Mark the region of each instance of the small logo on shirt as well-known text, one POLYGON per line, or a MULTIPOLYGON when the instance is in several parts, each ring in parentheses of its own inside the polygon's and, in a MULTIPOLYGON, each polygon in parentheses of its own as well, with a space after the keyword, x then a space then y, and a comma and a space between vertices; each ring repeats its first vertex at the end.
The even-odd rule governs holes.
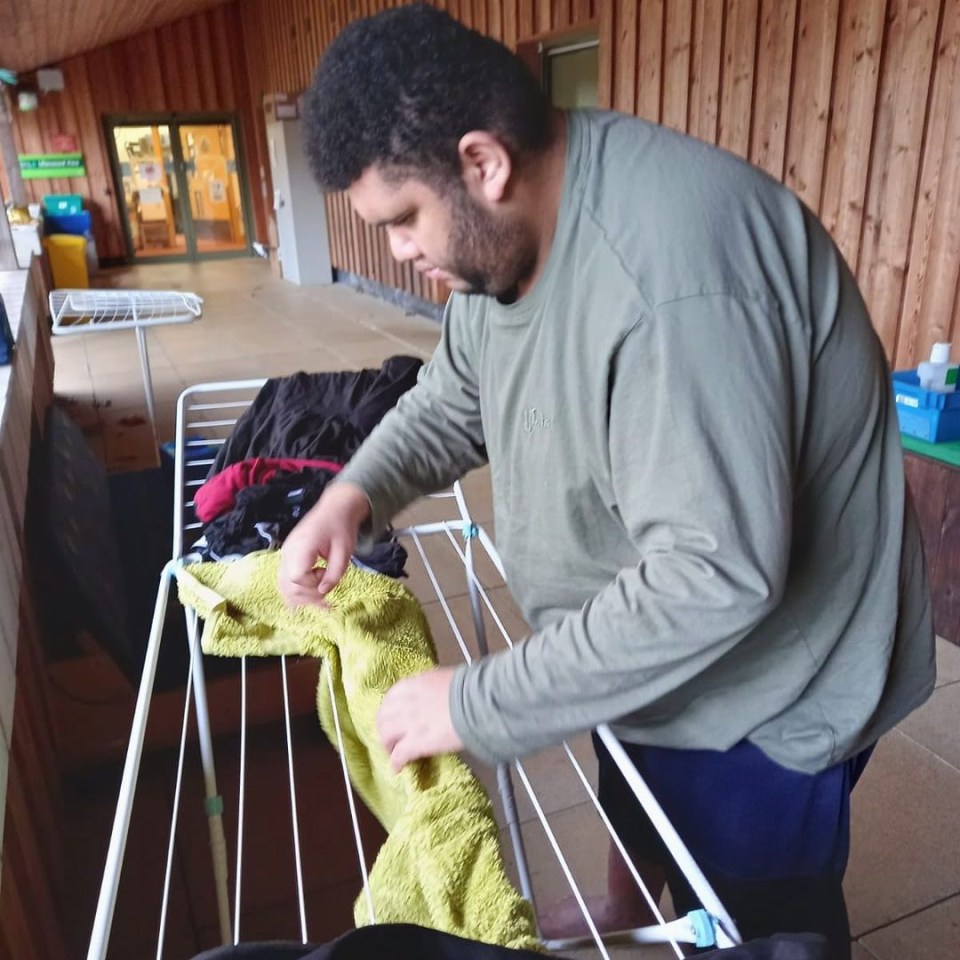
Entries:
POLYGON ((536 407, 531 407, 523 412, 523 428, 525 432, 531 433, 537 430, 547 430, 551 428, 552 424, 552 419, 543 415, 536 407))

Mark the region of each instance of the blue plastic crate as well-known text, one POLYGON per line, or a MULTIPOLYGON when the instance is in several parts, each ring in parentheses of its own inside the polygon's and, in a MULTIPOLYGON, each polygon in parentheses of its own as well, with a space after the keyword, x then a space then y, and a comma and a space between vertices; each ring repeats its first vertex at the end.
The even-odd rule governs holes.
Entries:
POLYGON ((892 378, 897 415, 901 432, 928 442, 944 442, 960 439, 960 391, 942 393, 926 390, 920 387, 919 378, 915 370, 893 372, 892 378))
POLYGON ((92 219, 90 211, 80 211, 79 213, 69 214, 47 214, 44 219, 45 234, 49 235, 54 234, 64 234, 89 237, 92 232, 92 219))

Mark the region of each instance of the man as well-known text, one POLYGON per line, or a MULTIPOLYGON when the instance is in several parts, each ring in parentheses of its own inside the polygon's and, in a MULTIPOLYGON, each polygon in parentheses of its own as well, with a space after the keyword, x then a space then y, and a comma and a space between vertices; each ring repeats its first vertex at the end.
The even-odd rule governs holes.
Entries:
MULTIPOLYGON (((359 216, 386 229, 394 256, 451 287, 441 342, 430 364, 283 547, 280 589, 291 604, 319 603, 340 578, 360 535, 376 534, 403 505, 490 461, 497 539, 512 590, 534 631, 524 643, 467 667, 438 669, 399 683, 384 699, 377 726, 396 769, 417 758, 464 748, 488 762, 512 758, 609 721, 746 936, 801 930, 825 933, 837 957, 849 956, 849 933, 841 888, 849 840, 849 793, 876 740, 928 696, 934 681, 932 628, 917 528, 908 504, 885 360, 854 281, 826 232, 794 195, 761 172, 722 151, 647 123, 605 112, 553 112, 524 66, 505 48, 423 5, 354 22, 329 46, 306 99, 307 150, 321 186, 345 191, 359 216)), ((602 800, 648 881, 658 890, 666 875, 679 908, 693 907, 689 892, 664 857, 658 838, 602 749, 598 749, 602 800)), ((601 927, 626 926, 646 919, 622 861, 611 855, 607 896, 590 902, 601 927)), ((564 905, 542 918, 548 934, 573 932, 574 922, 564 905)))

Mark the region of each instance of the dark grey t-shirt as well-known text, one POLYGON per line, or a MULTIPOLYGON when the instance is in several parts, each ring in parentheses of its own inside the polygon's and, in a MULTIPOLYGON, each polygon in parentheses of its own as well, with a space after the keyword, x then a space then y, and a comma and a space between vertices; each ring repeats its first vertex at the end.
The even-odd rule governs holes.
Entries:
POLYGON ((341 476, 367 491, 378 527, 418 494, 438 488, 490 458, 497 539, 511 589, 535 632, 518 647, 457 671, 450 698, 454 724, 470 751, 488 760, 517 756, 606 721, 625 740, 671 747, 725 749, 746 737, 787 767, 816 772, 871 743, 929 695, 934 679, 933 634, 918 531, 906 501, 902 456, 884 356, 854 281, 826 231, 790 191, 744 161, 685 136, 612 112, 569 113, 565 183, 555 239, 544 271, 531 293, 510 306, 484 296, 452 296, 440 345, 419 383, 386 418, 341 476))

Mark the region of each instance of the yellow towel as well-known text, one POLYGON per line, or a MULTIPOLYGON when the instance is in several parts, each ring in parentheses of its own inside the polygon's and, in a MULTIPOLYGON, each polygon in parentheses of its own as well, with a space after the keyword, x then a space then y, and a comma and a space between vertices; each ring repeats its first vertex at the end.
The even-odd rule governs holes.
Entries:
MULTIPOLYGON (((425 616, 417 600, 396 580, 350 567, 338 587, 328 597, 329 611, 314 607, 288 608, 276 589, 279 553, 262 551, 231 563, 199 563, 177 569, 181 602, 193 606, 205 620, 202 642, 204 652, 223 656, 299 654, 323 658, 323 671, 331 671, 348 765, 355 788, 389 833, 369 876, 376 922, 409 922, 497 945, 521 949, 540 949, 531 909, 505 875, 491 802, 477 780, 460 760, 451 754, 409 764, 395 775, 375 732, 375 715, 385 693, 398 679, 436 666, 436 657, 425 616)), ((336 740, 327 676, 322 671, 318 692, 319 721, 333 744, 336 740)), ((365 896, 359 896, 354 909, 357 925, 371 922, 365 896)))

